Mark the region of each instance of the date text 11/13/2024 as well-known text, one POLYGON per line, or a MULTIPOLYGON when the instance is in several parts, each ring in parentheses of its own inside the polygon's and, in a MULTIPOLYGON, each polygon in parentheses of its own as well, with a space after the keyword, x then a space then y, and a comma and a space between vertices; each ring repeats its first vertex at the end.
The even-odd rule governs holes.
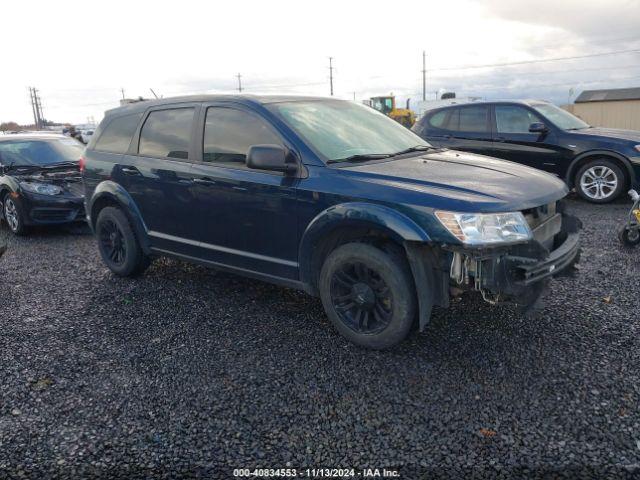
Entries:
POLYGON ((264 468, 259 468, 255 469, 233 469, 233 477, 264 478, 276 478, 280 477, 289 478, 400 478, 400 474, 397 470, 382 468, 366 468, 362 469, 346 468, 307 468, 303 469, 287 468, 280 469, 264 468))

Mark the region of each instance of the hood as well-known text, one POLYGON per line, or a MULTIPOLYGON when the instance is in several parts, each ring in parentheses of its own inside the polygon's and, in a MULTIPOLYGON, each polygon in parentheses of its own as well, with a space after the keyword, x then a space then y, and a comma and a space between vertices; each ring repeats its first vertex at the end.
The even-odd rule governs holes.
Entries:
MULTIPOLYGON (((550 174, 515 163, 490 157, 451 150, 439 150, 416 156, 386 161, 369 163, 345 168, 360 173, 360 180, 385 186, 403 189, 417 194, 424 206, 467 212, 489 212, 522 210, 546 204, 558 200, 566 195, 568 191, 565 182, 550 174)), ((416 204, 415 194, 411 201, 416 204)))
POLYGON ((584 129, 567 131, 572 134, 594 136, 610 138, 621 140, 626 140, 640 144, 640 131, 619 129, 604 128, 598 127, 592 127, 584 129))
POLYGON ((13 177, 19 182, 26 182, 50 184, 61 187, 64 193, 71 196, 80 197, 84 196, 84 189, 82 183, 82 178, 78 168, 71 168, 62 170, 46 171, 38 170, 20 174, 14 174, 13 177))

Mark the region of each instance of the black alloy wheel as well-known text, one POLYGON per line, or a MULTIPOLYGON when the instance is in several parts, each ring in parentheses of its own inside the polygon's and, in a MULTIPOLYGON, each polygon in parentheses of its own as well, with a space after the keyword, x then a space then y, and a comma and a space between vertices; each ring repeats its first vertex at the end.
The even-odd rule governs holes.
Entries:
POLYGON ((331 298, 335 309, 343 323, 358 333, 365 334, 377 333, 389 326, 393 313, 392 305, 393 300, 391 291, 380 275, 362 262, 344 263, 333 274, 331 284, 331 298))
POLYGON ((116 223, 109 219, 101 224, 99 235, 100 246, 107 257, 116 266, 122 265, 126 261, 127 251, 123 234, 116 223))
MULTIPOLYGON (((402 341, 408 335, 416 320, 417 303, 413 278, 403 250, 399 247, 388 245, 375 246, 367 243, 352 242, 339 246, 328 255, 324 262, 320 272, 318 287, 323 306, 327 315, 340 334, 355 344, 372 349, 383 349, 391 347, 402 341)), ((430 289, 430 285, 424 285, 425 289, 430 289)))
POLYGON ((144 253, 127 216, 120 208, 108 206, 102 209, 98 215, 95 229, 99 250, 103 260, 110 270, 120 277, 132 277, 143 273, 150 264, 150 259, 144 253))

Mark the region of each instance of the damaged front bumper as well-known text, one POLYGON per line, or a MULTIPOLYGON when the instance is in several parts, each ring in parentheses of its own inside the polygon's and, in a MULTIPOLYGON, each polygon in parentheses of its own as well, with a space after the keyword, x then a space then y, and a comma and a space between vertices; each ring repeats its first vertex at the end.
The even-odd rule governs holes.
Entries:
POLYGON ((453 255, 451 262, 450 275, 451 280, 460 287, 480 291, 484 299, 492 304, 513 303, 525 308, 532 306, 540 296, 548 278, 566 273, 579 261, 580 253, 579 231, 582 223, 575 217, 565 214, 558 213, 532 231, 534 239, 525 243, 486 249, 450 248, 453 255))

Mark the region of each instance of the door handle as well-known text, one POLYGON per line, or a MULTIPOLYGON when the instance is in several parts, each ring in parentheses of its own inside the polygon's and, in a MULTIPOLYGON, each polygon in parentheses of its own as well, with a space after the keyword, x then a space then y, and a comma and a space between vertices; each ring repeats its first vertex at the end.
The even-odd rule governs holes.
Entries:
POLYGON ((210 185, 214 185, 216 182, 210 178, 206 177, 201 177, 203 178, 194 178, 193 181, 194 183, 199 184, 210 185))
POLYGON ((126 174, 127 175, 141 175, 140 171, 135 167, 126 167, 126 166, 121 169, 122 173, 126 174))

